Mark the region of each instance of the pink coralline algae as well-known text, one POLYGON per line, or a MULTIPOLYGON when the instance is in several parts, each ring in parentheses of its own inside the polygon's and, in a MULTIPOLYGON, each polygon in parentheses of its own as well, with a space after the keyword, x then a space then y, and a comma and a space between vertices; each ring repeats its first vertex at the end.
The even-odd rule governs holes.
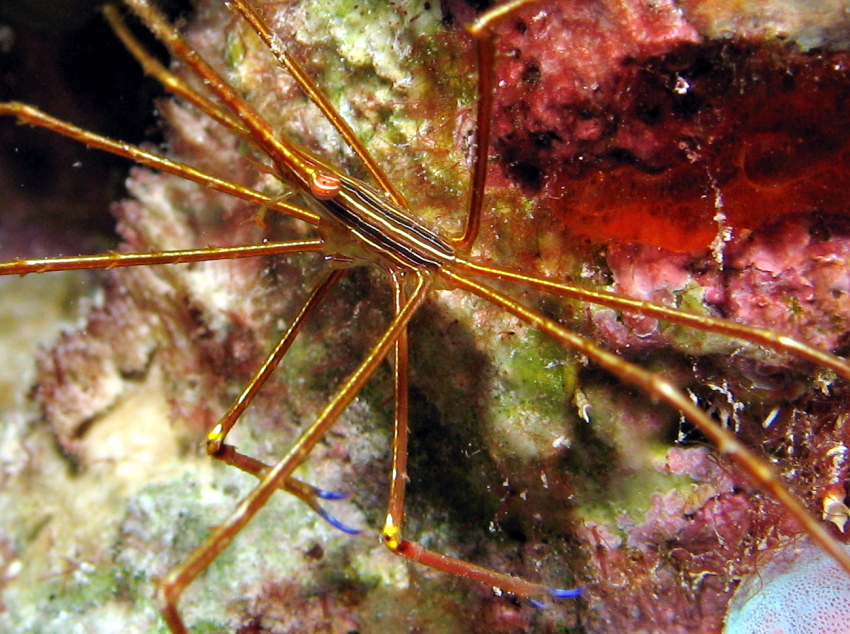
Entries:
POLYGON ((731 257, 730 267, 734 272, 727 284, 727 314, 731 319, 775 328, 783 332, 792 333, 823 349, 835 349, 844 346, 850 307, 850 223, 845 219, 815 215, 810 217, 786 216, 751 237, 747 245, 731 257))
MULTIPOLYGON (((836 350, 846 345, 846 324, 850 318, 850 223, 846 218, 821 214, 794 214, 783 216, 753 231, 742 231, 723 245, 719 255, 723 262, 718 264, 713 253, 682 254, 658 247, 630 244, 613 244, 608 247, 606 260, 618 291, 629 296, 668 305, 680 305, 690 293, 698 302, 730 319, 755 326, 775 329, 823 349, 836 350)), ((657 343, 663 338, 658 320, 637 316, 623 316, 620 322, 611 310, 599 310, 595 319, 612 346, 638 348, 657 343)), ((706 336, 691 332, 690 338, 683 332, 682 348, 706 336)))
POLYGON ((673 448, 668 453, 663 470, 671 474, 688 475, 697 483, 686 490, 675 489, 666 493, 655 493, 652 497, 651 505, 642 524, 624 528, 628 538, 628 547, 647 549, 664 540, 680 537, 680 533, 693 530, 698 525, 697 516, 711 514, 715 531, 720 529, 718 519, 728 515, 734 519, 736 506, 741 504, 734 501, 734 482, 717 463, 710 460, 708 451, 703 448, 685 449, 673 448))

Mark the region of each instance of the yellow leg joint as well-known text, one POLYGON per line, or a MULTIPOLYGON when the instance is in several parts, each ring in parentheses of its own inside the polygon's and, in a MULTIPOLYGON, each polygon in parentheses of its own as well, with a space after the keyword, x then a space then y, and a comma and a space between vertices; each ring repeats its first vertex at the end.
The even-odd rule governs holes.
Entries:
POLYGON ((217 424, 209 433, 207 436, 206 445, 207 453, 210 455, 216 455, 221 449, 225 434, 224 433, 221 424, 217 424))
POLYGON ((382 533, 385 544, 392 552, 397 552, 401 544, 400 529, 394 522, 393 517, 388 515, 387 519, 383 528, 382 533))

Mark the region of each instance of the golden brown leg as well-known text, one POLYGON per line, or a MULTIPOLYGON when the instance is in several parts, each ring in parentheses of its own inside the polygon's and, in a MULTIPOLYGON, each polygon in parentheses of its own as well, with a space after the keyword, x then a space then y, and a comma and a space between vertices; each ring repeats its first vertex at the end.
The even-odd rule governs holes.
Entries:
POLYGON ((416 284, 410 298, 360 365, 345 381, 335 395, 322 410, 315 421, 301 436, 288 453, 269 469, 259 484, 238 506, 222 525, 216 527, 205 541, 180 565, 168 573, 159 585, 158 598, 163 616, 174 634, 179 634, 187 631, 179 615, 177 604, 183 591, 229 544, 245 525, 266 503, 271 496, 287 479, 329 429, 371 376, 404 330, 415 312, 421 305, 430 286, 430 277, 416 272, 414 276, 416 284))
POLYGON ((501 307, 521 320, 553 338, 566 348, 574 350, 586 356, 589 360, 627 383, 637 386, 650 396, 671 406, 680 412, 699 428, 721 453, 730 457, 752 480, 771 494, 800 524, 806 532, 850 574, 850 555, 843 547, 783 484, 775 469, 740 442, 734 435, 716 423, 685 394, 664 378, 629 362, 534 311, 518 303, 506 295, 492 288, 472 281, 452 272, 444 271, 443 275, 459 288, 463 288, 501 307))
MULTIPOLYGON (((498 572, 455 558, 436 553, 402 537, 405 492, 408 479, 407 466, 409 430, 408 420, 409 408, 408 380, 409 372, 408 341, 406 332, 401 332, 395 346, 394 381, 395 406, 392 451, 392 463, 388 509, 382 532, 385 545, 394 553, 410 561, 419 563, 444 572, 460 576, 519 596, 532 598, 549 596, 563 598, 580 596, 581 590, 561 590, 534 583, 503 573, 498 572)), ((404 289, 394 279, 395 312, 400 311, 405 303, 404 289)))

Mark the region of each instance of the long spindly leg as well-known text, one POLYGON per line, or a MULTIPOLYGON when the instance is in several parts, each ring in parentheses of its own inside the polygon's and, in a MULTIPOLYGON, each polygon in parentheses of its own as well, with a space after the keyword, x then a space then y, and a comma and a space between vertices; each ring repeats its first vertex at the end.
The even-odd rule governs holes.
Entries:
POLYGON ((601 290, 592 290, 530 276, 499 267, 478 265, 468 260, 459 258, 453 267, 456 272, 516 283, 545 292, 627 312, 652 317, 704 331, 738 338, 770 349, 783 354, 791 354, 800 358, 830 369, 843 378, 850 380, 850 362, 827 351, 818 349, 785 335, 771 331, 705 315, 699 315, 601 290))
MULTIPOLYGON (((404 500, 408 474, 407 470, 409 427, 409 357, 408 334, 406 329, 400 335, 394 347, 393 377, 394 383, 394 421, 392 443, 392 459, 388 508, 384 526, 382 532, 386 544, 395 552, 399 552, 393 546, 399 538, 404 517, 404 500)), ((394 311, 398 314, 405 301, 404 287, 393 277, 394 311)))
POLYGON ((286 254, 323 251, 324 245, 323 240, 318 239, 227 247, 211 247, 189 250, 158 251, 147 253, 121 253, 113 252, 95 255, 29 259, 24 258, 0 263, 0 275, 22 275, 55 271, 91 269, 109 269, 122 267, 188 263, 205 261, 226 260, 286 254))
POLYGON ((431 275, 415 271, 411 276, 416 282, 406 303, 395 316, 386 330, 354 372, 347 378, 332 399, 326 404, 310 427, 301 435, 289 452, 267 471, 258 485, 237 507, 222 525, 216 527, 205 541, 182 564, 171 571, 160 583, 158 595, 164 619, 174 634, 186 633, 187 629, 179 615, 177 604, 183 591, 228 545, 254 515, 263 507, 274 492, 291 477, 292 473, 325 434, 375 371, 392 347, 424 300, 431 284, 431 275))
MULTIPOLYGON (((406 485, 408 478, 407 467, 409 430, 408 419, 408 389, 409 363, 407 334, 403 331, 396 342, 394 360, 394 389, 395 399, 394 428, 392 444, 392 461, 388 509, 382 532, 385 545, 394 553, 410 561, 419 563, 441 571, 463 577, 520 596, 533 598, 546 596, 565 598, 578 596, 582 590, 562 590, 531 582, 432 551, 415 542, 404 539, 402 535, 404 519, 404 504, 406 485)), ((394 285, 394 292, 396 311, 400 311, 405 303, 404 288, 396 281, 394 285)))
POLYGON ((566 348, 574 350, 586 356, 589 360, 625 382, 639 387, 652 397, 669 405, 679 411, 705 435, 721 453, 730 457, 749 477, 777 500, 799 523, 804 530, 850 574, 850 555, 842 546, 784 485, 774 468, 737 440, 734 435, 716 423, 686 395, 666 379, 629 362, 528 308, 493 288, 473 281, 461 274, 443 270, 442 275, 458 288, 467 290, 502 308, 521 320, 553 338, 566 348))
POLYGON ((478 75, 477 111, 476 120, 476 143, 471 184, 468 198, 467 213, 462 233, 451 240, 460 253, 468 252, 474 244, 479 232, 487 175, 494 93, 495 37, 493 30, 497 23, 520 8, 541 1, 539 0, 513 0, 486 12, 471 24, 468 29, 474 40, 478 75))
POLYGON ((344 273, 344 269, 337 269, 328 274, 315 288, 287 330, 261 366, 226 413, 208 434, 206 446, 208 454, 214 457, 218 457, 228 434, 260 389, 277 367, 302 328, 307 319, 315 310, 324 298, 329 290, 340 280, 344 273))
POLYGON ((102 10, 113 31, 125 47, 135 58, 146 74, 160 82, 167 91, 191 103, 223 125, 235 133, 250 141, 247 129, 237 120, 211 100, 198 92, 179 77, 165 67, 143 47, 123 21, 117 8, 113 5, 106 5, 102 10))
POLYGON ((347 123, 319 89, 297 60, 291 56, 282 40, 275 34, 257 11, 245 0, 232 0, 231 7, 246 21, 265 44, 270 52, 281 65, 285 67, 307 96, 311 99, 358 157, 371 175, 399 206, 407 209, 408 205, 403 196, 392 183, 384 171, 372 156, 347 123))
MULTIPOLYGON (((19 121, 47 129, 81 142, 90 147, 103 150, 132 160, 149 167, 181 177, 252 203, 259 204, 316 225, 319 219, 315 213, 229 181, 223 180, 179 162, 153 154, 138 147, 93 133, 51 116, 31 106, 15 102, 0 103, 0 116, 9 115, 17 117, 19 121)), ((199 249, 135 254, 110 253, 88 256, 77 256, 41 259, 21 259, 0 263, 0 275, 36 273, 63 270, 109 268, 158 264, 171 264, 230 259, 322 250, 323 242, 320 238, 293 242, 227 247, 211 247, 199 249)))
POLYGON ((129 159, 149 167, 187 179, 214 190, 222 192, 252 203, 258 204, 304 221, 314 225, 318 224, 318 215, 313 212, 285 202, 279 199, 213 176, 184 164, 146 151, 130 144, 110 139, 83 129, 53 117, 31 106, 16 102, 0 103, 0 116, 9 115, 17 117, 19 121, 47 129, 81 142, 90 147, 103 150, 129 159))
MULTIPOLYGON (((239 453, 233 446, 224 444, 228 434, 259 391, 277 367, 306 322, 330 291, 345 273, 345 269, 336 269, 331 272, 316 286, 287 330, 263 363, 228 410, 208 434, 206 446, 208 454, 261 480, 268 471, 269 467, 263 463, 249 456, 239 453)), ((294 495, 303 501, 327 521, 336 527, 351 533, 357 532, 345 526, 330 515, 320 506, 318 499, 340 499, 344 496, 323 491, 293 478, 287 478, 279 487, 294 495)))

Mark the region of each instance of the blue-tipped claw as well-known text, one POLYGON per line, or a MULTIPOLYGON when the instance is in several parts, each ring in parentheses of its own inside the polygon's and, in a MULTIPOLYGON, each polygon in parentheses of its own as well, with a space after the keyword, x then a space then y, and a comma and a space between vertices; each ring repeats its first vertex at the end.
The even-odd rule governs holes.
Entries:
POLYGON ((352 528, 344 524, 331 515, 326 511, 320 507, 315 507, 316 512, 326 521, 332 526, 348 534, 355 535, 359 534, 360 530, 352 528))
POLYGON ((313 487, 314 494, 320 499, 331 500, 341 500, 349 498, 349 494, 345 493, 330 491, 317 488, 313 487))
POLYGON ((550 589, 550 596, 555 599, 576 598, 582 595, 584 588, 580 587, 572 589, 550 589))
POLYGON ((360 533, 360 531, 345 525, 321 507, 317 501, 318 499, 334 501, 342 500, 348 498, 348 494, 325 490, 299 481, 292 481, 298 483, 299 487, 294 487, 293 493, 303 501, 319 515, 332 526, 348 534, 355 535, 360 533))
MULTIPOLYGON (((558 589, 554 588, 549 590, 549 596, 554 599, 559 599, 578 598, 583 592, 583 588, 579 587, 574 589, 558 589)), ((542 601, 531 599, 529 599, 529 604, 536 608, 541 609, 546 608, 546 604, 542 601)))

